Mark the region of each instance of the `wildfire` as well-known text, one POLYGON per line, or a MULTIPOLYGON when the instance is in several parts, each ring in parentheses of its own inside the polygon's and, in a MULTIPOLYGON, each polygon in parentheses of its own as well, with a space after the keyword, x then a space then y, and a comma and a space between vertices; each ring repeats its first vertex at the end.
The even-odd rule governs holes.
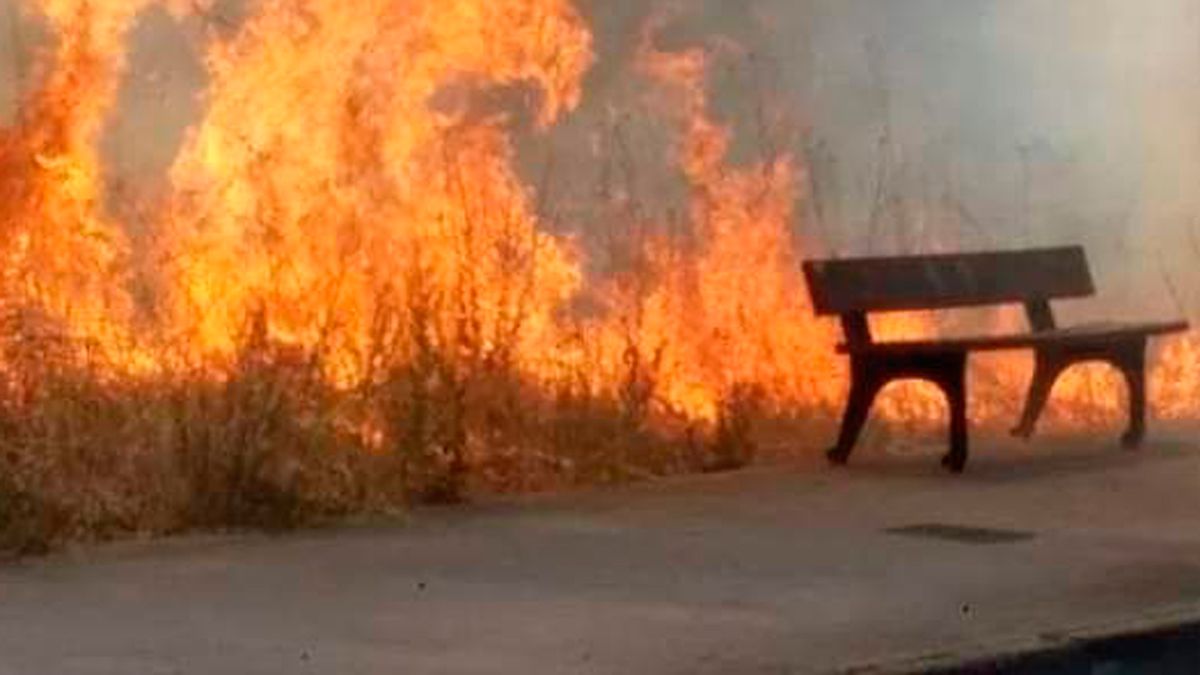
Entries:
POLYGON ((472 358, 505 358, 532 368, 552 342, 554 310, 575 292, 580 278, 570 245, 542 233, 531 208, 530 193, 513 172, 507 112, 472 93, 508 87, 528 101, 538 124, 546 126, 579 102, 581 79, 590 62, 590 36, 566 1, 493 2, 282 0, 265 2, 233 41, 216 45, 208 56, 212 79, 206 112, 171 173, 176 192, 167 225, 172 320, 199 350, 228 356, 248 315, 262 312, 274 338, 310 348, 321 346, 336 377, 350 382, 364 374, 380 345, 373 331, 401 308, 423 307, 423 314, 403 322, 409 329, 427 331, 443 350, 468 349, 472 358))
POLYGON ((99 342, 109 350, 115 350, 132 317, 127 288, 127 242, 120 226, 102 215, 103 187, 97 144, 106 118, 111 109, 124 64, 124 40, 137 14, 150 2, 62 0, 29 3, 43 15, 58 37, 57 44, 42 55, 43 81, 27 95, 15 128, 0 131, 0 294, 7 312, 38 311, 65 333, 99 342))
MULTIPOLYGON (((167 362, 151 345, 184 344, 190 356, 218 368, 232 364, 249 327, 315 358, 331 384, 356 387, 384 368, 404 367, 428 351, 459 370, 506 369, 543 388, 569 368, 610 394, 635 383, 646 390, 647 405, 698 422, 713 422, 734 392, 752 391, 776 414, 831 410, 845 393, 845 366, 834 351, 838 327, 812 317, 799 268, 803 245, 793 231, 805 181, 803 164, 791 152, 775 151, 748 165, 730 163, 731 132, 713 118, 707 89, 713 49, 664 52, 654 45, 662 16, 644 27, 636 75, 653 87, 676 134, 675 157, 688 189, 689 245, 654 235, 640 243, 644 278, 596 281, 605 312, 579 321, 568 306, 588 285, 584 251, 568 238, 550 234, 535 208, 535 192, 517 173, 511 129, 525 117, 533 128, 547 130, 580 104, 593 55, 590 30, 569 0, 262 0, 231 38, 213 37, 205 58, 210 79, 202 113, 170 172, 170 194, 157 216, 156 327, 147 330, 129 294, 132 263, 124 228, 107 214, 98 142, 122 75, 128 30, 152 0, 44 0, 30 5, 46 19, 56 39, 41 59, 41 84, 28 95, 16 126, 0 133, 0 293, 6 306, 37 308, 78 335, 102 344, 132 372, 148 361, 167 362)), ((1194 416, 1196 340, 1176 342, 1162 356, 1156 391, 1158 413, 1172 417, 1194 416)), ((1085 370, 1068 377, 1059 391, 1059 420, 1116 416, 1121 388, 1103 371, 1085 370)), ((1016 358, 989 359, 974 373, 987 384, 975 414, 984 421, 1012 416, 1028 376, 1028 365, 1016 358)), ((894 419, 938 419, 944 408, 936 392, 920 385, 892 391, 881 406, 894 419)), ((885 336, 938 330, 925 316, 887 318, 877 329, 885 336)))

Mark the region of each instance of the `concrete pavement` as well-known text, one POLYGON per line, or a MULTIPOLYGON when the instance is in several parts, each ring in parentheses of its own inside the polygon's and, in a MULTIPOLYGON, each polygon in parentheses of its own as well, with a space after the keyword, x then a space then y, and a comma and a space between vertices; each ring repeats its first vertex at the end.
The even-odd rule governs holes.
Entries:
POLYGON ((866 454, 845 472, 812 465, 773 465, 734 474, 674 480, 604 492, 504 500, 458 509, 419 512, 407 525, 359 527, 281 537, 209 537, 119 545, 0 567, 0 674, 261 673, 808 673, 931 662, 1052 644, 1065 636, 1200 618, 1200 436, 1180 431, 1160 434, 1143 453, 1125 453, 1108 440, 1044 441, 1028 447, 1005 441, 984 442, 965 477, 945 476, 928 451, 866 454), (1001 530, 995 541, 967 541, 888 531, 915 525, 944 525, 1001 530))

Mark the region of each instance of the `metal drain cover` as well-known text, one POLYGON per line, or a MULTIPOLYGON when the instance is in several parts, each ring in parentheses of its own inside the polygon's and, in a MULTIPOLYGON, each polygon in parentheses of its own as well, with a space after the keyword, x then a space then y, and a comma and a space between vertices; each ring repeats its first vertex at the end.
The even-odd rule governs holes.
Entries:
POLYGON ((885 533, 903 536, 928 538, 967 544, 992 544, 1011 543, 1032 540, 1035 536, 1033 532, 963 526, 938 523, 924 523, 886 529, 885 533))

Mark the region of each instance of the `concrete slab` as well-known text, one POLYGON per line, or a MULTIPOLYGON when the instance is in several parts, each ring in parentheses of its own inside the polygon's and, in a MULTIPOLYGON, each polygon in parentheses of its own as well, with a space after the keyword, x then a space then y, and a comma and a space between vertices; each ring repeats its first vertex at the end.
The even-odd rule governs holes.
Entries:
POLYGON ((930 448, 863 456, 847 471, 831 471, 815 464, 761 467, 735 474, 675 480, 605 492, 507 500, 454 510, 420 512, 408 526, 363 527, 277 538, 254 536, 124 544, 0 568, 0 674, 256 673, 808 673, 908 665, 1053 644, 1068 635, 1200 618, 1200 439, 1190 432, 1160 435, 1143 453, 1123 453, 1111 442, 1058 440, 1028 446, 986 441, 966 476, 950 478, 937 468, 930 448), (1028 535, 991 543, 973 543, 886 532, 921 523, 997 529, 1028 535))

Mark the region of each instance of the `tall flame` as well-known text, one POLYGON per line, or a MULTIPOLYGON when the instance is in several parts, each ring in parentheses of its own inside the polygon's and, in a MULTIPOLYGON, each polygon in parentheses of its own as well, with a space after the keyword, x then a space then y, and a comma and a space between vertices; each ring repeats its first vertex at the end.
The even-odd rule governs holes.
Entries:
POLYGON ((661 52, 652 46, 657 25, 652 22, 643 33, 640 64, 643 71, 671 93, 668 109, 679 127, 676 155, 690 190, 690 226, 699 245, 696 253, 670 252, 664 242, 651 243, 661 281, 640 303, 637 324, 617 323, 622 330, 633 334, 609 337, 616 343, 633 339, 638 349, 659 359, 659 382, 668 406, 700 419, 714 419, 721 401, 734 387, 748 385, 762 388, 776 400, 828 405, 838 396, 840 367, 831 349, 835 339, 830 325, 817 321, 809 310, 792 239, 791 225, 798 193, 799 171, 792 157, 784 155, 741 168, 727 166, 730 133, 711 119, 706 88, 709 62, 707 52, 697 49, 674 53, 661 52))
MULTIPOLYGON (((513 129, 547 130, 582 103, 586 74, 594 59, 591 33, 570 0, 263 0, 230 38, 214 38, 205 58, 210 80, 201 117, 170 170, 170 192, 155 224, 160 256, 153 261, 160 298, 155 346, 182 344, 188 355, 212 364, 234 364, 244 332, 252 326, 278 342, 318 356, 331 385, 360 385, 377 367, 403 365, 427 348, 467 370, 499 365, 543 389, 568 366, 610 395, 635 384, 664 412, 702 423, 715 421, 730 397, 751 389, 777 413, 835 411, 846 389, 845 365, 835 352, 837 326, 813 316, 799 270, 800 248, 793 227, 806 180, 798 157, 783 151, 740 166, 730 161, 732 132, 714 119, 707 90, 712 50, 661 51, 654 43, 664 17, 648 22, 641 35, 637 74, 657 89, 675 133, 675 158, 688 191, 688 243, 657 235, 639 243, 642 279, 616 278, 595 283, 605 312, 582 320, 570 305, 588 285, 585 255, 569 238, 550 234, 516 166, 513 129)), ((28 94, 15 127, 0 133, 0 298, 8 306, 37 308, 74 333, 112 347, 139 332, 129 291, 129 248, 122 226, 107 215, 98 145, 124 69, 126 33, 153 0, 29 0, 56 38, 42 58, 41 84, 28 94)), ((1159 413, 1176 418, 1197 414, 1195 340, 1175 342, 1165 352, 1154 399, 1159 413)), ((975 415, 986 421, 1011 415, 1028 375, 1026 361, 991 358, 975 372, 985 386, 975 415)), ((1060 387, 1062 418, 1109 418, 1121 401, 1110 375, 1079 370, 1060 387)), ((881 407, 893 419, 938 419, 943 407, 935 390, 915 385, 886 398, 881 407)), ((882 336, 925 334, 939 329, 927 316, 894 316, 876 326, 882 336)), ((128 361, 149 360, 146 343, 128 361)))
POLYGON ((44 80, 27 96, 14 129, 0 131, 0 295, 8 309, 36 309, 77 336, 112 339, 129 319, 130 303, 125 286, 127 245, 122 228, 104 215, 104 183, 96 146, 113 103, 125 62, 125 36, 137 15, 151 0, 97 2, 88 0, 31 0, 30 5, 46 18, 57 39, 44 56, 44 80))
POLYGON ((339 377, 353 378, 365 372, 374 322, 393 305, 437 304, 435 331, 449 346, 466 342, 477 352, 511 349, 511 356, 532 361, 551 342, 554 310, 575 292, 580 280, 570 247, 540 231, 528 191, 514 172, 506 109, 489 105, 488 97, 508 94, 526 99, 538 125, 545 127, 579 102, 582 76, 591 61, 590 35, 566 0, 506 2, 267 0, 233 41, 215 46, 208 60, 213 79, 206 113, 171 173, 177 193, 170 217, 168 286, 173 290, 171 314, 195 346, 211 354, 229 354, 245 316, 262 311, 274 337, 307 346, 324 345, 333 356, 339 377))
MULTIPOLYGON (((846 390, 846 368, 834 349, 839 338, 835 324, 814 318, 802 278, 794 233, 795 206, 802 197, 803 170, 793 155, 784 152, 745 166, 732 166, 729 161, 731 131, 713 120, 706 86, 712 53, 700 48, 671 53, 661 51, 652 46, 661 18, 646 25, 641 42, 640 69, 669 93, 665 109, 678 128, 676 158, 690 191, 689 224, 698 246, 678 247, 660 239, 650 240, 645 254, 658 281, 640 298, 638 285, 617 285, 611 304, 618 309, 603 330, 609 355, 635 353, 654 363, 654 376, 667 407, 694 419, 710 421, 718 417, 722 403, 740 389, 751 388, 778 413, 834 409, 846 390)), ((889 415, 907 417, 936 414, 936 391, 919 386, 906 388, 903 396, 888 396, 882 403, 889 415)), ((879 327, 885 336, 922 331, 926 324, 921 317, 888 317, 879 327)))

